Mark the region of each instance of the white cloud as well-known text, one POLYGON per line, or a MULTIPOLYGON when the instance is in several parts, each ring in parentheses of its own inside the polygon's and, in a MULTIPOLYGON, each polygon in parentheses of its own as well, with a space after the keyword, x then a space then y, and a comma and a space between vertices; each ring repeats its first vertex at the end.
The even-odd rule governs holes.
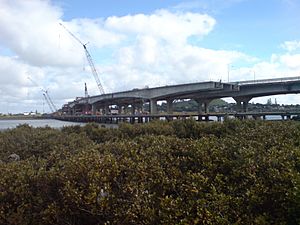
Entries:
POLYGON ((295 40, 293 41, 287 41, 280 45, 281 47, 282 48, 290 52, 300 49, 300 41, 295 40))
MULTIPOLYGON (((166 85, 197 81, 220 80, 227 81, 228 64, 234 65, 242 62, 250 64, 257 63, 252 67, 230 67, 230 80, 246 80, 253 77, 254 70, 257 78, 268 78, 284 76, 293 76, 300 71, 300 56, 296 54, 273 55, 269 61, 259 61, 241 52, 209 49, 189 44, 188 40, 193 37, 202 38, 208 38, 216 23, 214 18, 206 14, 186 12, 172 12, 165 10, 158 10, 150 14, 139 14, 126 16, 90 19, 86 18, 76 18, 70 21, 62 21, 63 10, 57 7, 49 0, 32 0, 28 1, 20 0, 0 0, 0 93, 2 97, 0 103, 0 112, 13 111, 28 111, 37 109, 42 112, 43 100, 39 85, 47 89, 55 104, 59 107, 68 100, 84 95, 84 83, 87 83, 90 95, 98 94, 97 86, 87 64, 83 49, 58 23, 61 22, 84 43, 89 42, 88 49, 98 54, 92 55, 103 86, 107 92, 128 90, 137 87, 166 85), (38 86, 29 81, 28 76, 35 80, 38 86)), ((299 47, 299 42, 284 42, 285 49, 292 51, 299 47)))
POLYGON ((0 39, 1 43, 12 51, 22 60, 33 65, 56 65, 66 61, 71 54, 66 52, 59 51, 59 33, 58 31, 59 27, 57 22, 61 15, 61 11, 57 8, 51 5, 49 1, 25 1, 15 0, 11 1, 5 0, 0 2, 0 28, 1 32, 0 39))
POLYGON ((280 55, 280 59, 283 64, 290 69, 296 70, 300 70, 300 54, 292 54, 294 55, 289 54, 285 54, 281 56, 280 55))
MULTIPOLYGON (((104 21, 101 19, 91 19, 83 18, 85 19, 78 18, 80 19, 74 19, 69 22, 63 22, 63 25, 70 31, 84 44, 89 43, 94 47, 101 48, 105 46, 114 45, 118 44, 121 40, 125 38, 124 35, 115 33, 105 29, 104 26, 104 21)), ((72 39, 71 42, 75 43, 77 46, 76 40, 72 38, 69 34, 67 34, 66 30, 62 28, 61 32, 60 30, 62 36, 67 39, 72 39)))
POLYGON ((148 15, 143 14, 131 15, 120 17, 115 16, 107 18, 105 22, 105 26, 106 28, 115 30, 120 32, 137 34, 142 35, 149 35, 161 39, 168 42, 175 43, 185 43, 188 37, 192 35, 202 36, 208 34, 213 28, 216 22, 214 18, 204 14, 192 13, 172 13, 168 11, 164 10, 158 10, 154 14, 148 15))
MULTIPOLYGON (((2 0, 0 3, 0 42, 16 54, 22 60, 32 65, 39 66, 74 66, 82 63, 83 49, 60 25, 62 13, 61 9, 54 6, 51 1, 39 0, 24 1, 22 0, 2 0)), ((102 27, 101 20, 79 19, 75 19, 64 24, 86 43, 91 41, 94 46, 101 47, 112 43, 116 43, 122 38, 101 28, 102 27)))

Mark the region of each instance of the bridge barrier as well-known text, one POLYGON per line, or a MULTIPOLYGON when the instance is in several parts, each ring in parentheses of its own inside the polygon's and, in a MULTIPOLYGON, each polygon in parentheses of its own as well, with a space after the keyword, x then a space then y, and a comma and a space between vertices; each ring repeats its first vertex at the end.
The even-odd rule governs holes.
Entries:
POLYGON ((230 82, 230 84, 239 85, 243 86, 241 85, 255 84, 259 84, 272 83, 283 82, 296 81, 300 81, 300 77, 299 76, 297 77, 292 77, 280 78, 266 79, 254 80, 240 81, 234 82, 230 82))

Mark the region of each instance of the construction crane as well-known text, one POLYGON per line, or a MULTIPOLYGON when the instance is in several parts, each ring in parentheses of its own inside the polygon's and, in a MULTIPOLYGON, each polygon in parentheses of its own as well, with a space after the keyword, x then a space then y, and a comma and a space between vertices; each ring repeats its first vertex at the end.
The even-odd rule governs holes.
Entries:
POLYGON ((29 77, 27 78, 35 85, 39 87, 40 87, 40 88, 43 93, 44 98, 46 101, 52 113, 54 113, 58 111, 56 107, 53 102, 48 93, 48 91, 41 87, 33 80, 29 77))
POLYGON ((83 44, 79 38, 78 38, 61 23, 59 23, 73 38, 83 46, 87 59, 92 71, 92 73, 94 77, 97 84, 98 88, 100 92, 100 94, 105 94, 104 88, 103 87, 101 83, 96 69, 94 65, 94 63, 90 54, 88 50, 87 51, 87 46, 85 46, 89 43, 83 44))
POLYGON ((43 95, 49 107, 52 112, 53 113, 57 112, 57 108, 56 107, 53 103, 47 91, 45 91, 44 90, 43 95))

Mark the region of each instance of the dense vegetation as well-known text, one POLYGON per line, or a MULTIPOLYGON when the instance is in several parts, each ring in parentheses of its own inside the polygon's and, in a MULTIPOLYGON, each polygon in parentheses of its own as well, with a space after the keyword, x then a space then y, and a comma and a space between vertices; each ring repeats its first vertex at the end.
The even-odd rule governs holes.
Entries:
POLYGON ((295 122, 238 121, 230 120, 220 123, 198 123, 191 120, 167 122, 158 121, 143 125, 122 124, 118 129, 104 129, 95 124, 89 124, 83 127, 75 126, 57 130, 49 128, 34 128, 24 125, 0 133, 0 224, 106 224, 300 224, 300 124, 295 122), (12 152, 20 156, 20 161, 12 161, 7 158, 12 152))

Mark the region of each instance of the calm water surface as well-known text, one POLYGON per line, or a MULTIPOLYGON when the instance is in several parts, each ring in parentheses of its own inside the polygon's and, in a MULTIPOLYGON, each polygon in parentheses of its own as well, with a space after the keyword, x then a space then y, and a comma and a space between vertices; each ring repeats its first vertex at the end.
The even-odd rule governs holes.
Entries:
MULTIPOLYGON (((61 128, 65 126, 81 125, 80 126, 87 124, 86 123, 74 122, 62 121, 51 119, 35 119, 33 120, 0 120, 0 130, 10 129, 22 124, 27 124, 33 127, 44 127, 48 126, 54 128, 61 128)), ((267 115, 266 120, 281 120, 281 116, 268 116, 267 115)), ((115 128, 119 126, 115 124, 114 124, 103 124, 103 126, 110 128, 115 128)), ((212 120, 215 121, 218 119, 214 117, 211 117, 212 120)))
POLYGON ((4 129, 14 128, 19 125, 23 124, 27 124, 33 127, 44 127, 48 126, 54 128, 61 128, 65 126, 79 125, 83 125, 86 123, 82 123, 72 122, 62 121, 50 119, 36 119, 32 120, 0 120, 0 130, 6 130, 4 129))

